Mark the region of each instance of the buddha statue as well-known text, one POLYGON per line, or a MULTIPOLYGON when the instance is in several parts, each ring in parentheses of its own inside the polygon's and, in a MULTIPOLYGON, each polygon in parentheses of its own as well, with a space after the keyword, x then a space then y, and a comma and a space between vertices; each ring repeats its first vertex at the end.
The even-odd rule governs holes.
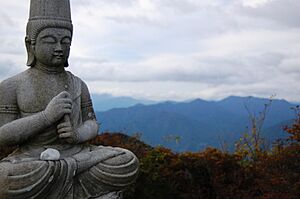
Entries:
POLYGON ((27 64, 29 68, 23 72, 1 82, 0 87, 0 146, 18 145, 17 149, 8 156, 0 161, 0 199, 88 199, 92 198, 105 199, 122 198, 122 192, 135 181, 138 173, 138 160, 133 153, 125 149, 119 148, 89 145, 85 142, 97 136, 98 126, 87 85, 78 77, 66 70, 72 39, 73 28, 71 20, 70 4, 69 0, 30 0, 30 16, 27 26, 25 42, 28 55, 27 64))

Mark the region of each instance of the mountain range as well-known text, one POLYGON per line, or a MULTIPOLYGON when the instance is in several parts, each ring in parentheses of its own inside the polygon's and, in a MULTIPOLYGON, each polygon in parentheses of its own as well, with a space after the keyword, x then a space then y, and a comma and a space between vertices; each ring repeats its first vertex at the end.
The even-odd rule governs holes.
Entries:
POLYGON ((157 103, 157 102, 150 100, 141 99, 137 99, 130 97, 123 96, 117 97, 113 96, 109 94, 92 94, 92 98, 94 109, 97 111, 106 111, 115 108, 124 108, 132 106, 140 103, 146 105, 153 104, 157 103))
POLYGON ((136 133, 140 134, 143 141, 154 146, 161 145, 168 147, 176 151, 196 151, 201 150, 209 146, 215 147, 219 147, 225 143, 231 148, 238 139, 251 128, 251 119, 257 119, 261 118, 263 113, 266 115, 263 121, 262 132, 263 136, 270 142, 278 138, 283 138, 288 135, 282 131, 284 126, 292 123, 295 117, 295 113, 292 108, 296 106, 284 100, 274 100, 252 97, 242 97, 232 96, 219 101, 206 101, 201 99, 197 99, 186 102, 174 102, 170 101, 158 103, 151 102, 147 105, 140 103, 129 107, 115 108, 109 110, 96 112, 97 118, 101 125, 101 131, 122 132, 131 135, 136 133))

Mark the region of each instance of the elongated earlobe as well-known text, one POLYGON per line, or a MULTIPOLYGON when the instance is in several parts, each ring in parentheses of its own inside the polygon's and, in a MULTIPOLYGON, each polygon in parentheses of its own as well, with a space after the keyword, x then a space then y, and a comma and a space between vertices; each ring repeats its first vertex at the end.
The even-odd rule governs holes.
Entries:
POLYGON ((67 60, 64 65, 64 67, 68 67, 69 65, 68 60, 67 60))
POLYGON ((30 67, 34 66, 35 62, 35 58, 32 45, 31 42, 31 41, 26 35, 25 39, 25 43, 27 52, 28 59, 27 57, 27 66, 31 66, 30 67))

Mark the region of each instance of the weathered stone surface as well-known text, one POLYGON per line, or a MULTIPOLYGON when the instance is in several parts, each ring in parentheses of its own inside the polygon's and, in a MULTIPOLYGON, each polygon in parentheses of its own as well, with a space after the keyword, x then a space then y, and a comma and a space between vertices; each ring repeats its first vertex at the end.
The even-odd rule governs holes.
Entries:
POLYGON ((65 69, 68 65, 68 60, 72 38, 73 29, 71 18, 69 0, 31 0, 30 16, 27 26, 26 45, 28 56, 27 65, 31 67, 27 70, 0 83, 0 145, 19 145, 19 148, 7 157, 0 161, 0 198, 17 199, 38 198, 47 198, 51 199, 62 198, 84 199, 93 198, 109 199, 120 198, 124 189, 135 181, 138 171, 138 161, 135 155, 130 151, 120 148, 87 145, 82 143, 95 137, 99 131, 87 85, 80 79, 65 69))

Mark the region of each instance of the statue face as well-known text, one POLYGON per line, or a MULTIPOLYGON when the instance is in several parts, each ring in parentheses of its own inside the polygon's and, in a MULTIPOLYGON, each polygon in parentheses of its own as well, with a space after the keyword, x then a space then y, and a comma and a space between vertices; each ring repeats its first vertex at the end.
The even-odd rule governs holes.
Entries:
POLYGON ((64 65, 67 61, 69 56, 70 50, 71 40, 72 36, 71 32, 67 29, 61 28, 46 28, 39 33, 34 48, 34 53, 36 60, 36 64, 43 64, 44 66, 51 67, 64 67, 64 65))

